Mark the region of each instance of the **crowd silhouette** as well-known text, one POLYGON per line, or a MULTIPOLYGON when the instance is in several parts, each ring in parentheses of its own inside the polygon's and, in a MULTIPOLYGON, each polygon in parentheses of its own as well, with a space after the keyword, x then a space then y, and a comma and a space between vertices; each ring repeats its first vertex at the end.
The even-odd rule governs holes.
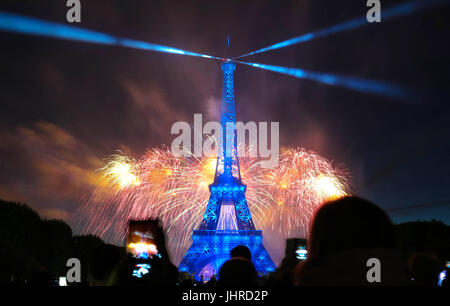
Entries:
POLYGON ((25 205, 1 201, 0 210, 0 282, 15 285, 58 285, 55 276, 65 273, 65 258, 75 257, 88 264, 83 266, 83 282, 75 285, 143 286, 176 285, 183 287, 199 286, 212 287, 302 286, 448 286, 446 260, 450 259, 450 227, 440 222, 417 222, 394 225, 385 212, 374 204, 356 197, 346 197, 321 205, 315 214, 307 241, 307 259, 300 259, 295 255, 298 239, 287 239, 284 258, 276 271, 266 275, 258 275, 252 260, 251 251, 245 246, 238 246, 230 251, 230 259, 224 262, 217 274, 206 280, 202 275, 198 281, 191 275, 178 271, 167 252, 163 228, 159 225, 155 234, 160 255, 149 261, 150 272, 138 278, 133 276, 131 271, 142 264, 141 260, 127 254, 123 248, 108 244, 93 236, 73 236, 69 226, 61 221, 41 220, 37 214, 25 205), (372 257, 380 262, 379 280, 369 280, 368 275, 371 266, 367 264, 372 257))

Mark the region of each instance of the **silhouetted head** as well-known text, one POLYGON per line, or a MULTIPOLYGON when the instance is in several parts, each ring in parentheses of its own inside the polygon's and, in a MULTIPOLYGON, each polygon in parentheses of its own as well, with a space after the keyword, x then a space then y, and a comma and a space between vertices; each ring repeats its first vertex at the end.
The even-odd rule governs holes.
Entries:
POLYGON ((429 286, 436 286, 438 283, 440 273, 445 267, 442 261, 438 257, 431 253, 423 253, 419 252, 414 254, 411 258, 409 262, 409 267, 411 275, 414 284, 429 286))
POLYGON ((392 222, 385 212, 375 205, 365 200, 355 197, 346 197, 330 202, 322 206, 317 212, 314 218, 308 243, 308 258, 319 259, 343 251, 368 248, 391 248, 395 247, 394 229, 392 222))
POLYGON ((368 259, 375 258, 382 262, 382 285, 402 285, 407 283, 403 259, 396 248, 393 224, 387 215, 374 204, 356 197, 345 197, 323 205, 317 212, 314 218, 308 242, 308 258, 296 267, 294 283, 298 285, 371 285, 367 278, 368 269, 366 263, 368 259))
POLYGON ((231 258, 238 257, 242 257, 251 261, 251 252, 248 247, 241 245, 239 245, 231 250, 230 252, 230 256, 231 258))
POLYGON ((219 284, 223 286, 257 286, 257 272, 252 262, 251 261, 239 258, 232 258, 224 263, 219 270, 219 284))

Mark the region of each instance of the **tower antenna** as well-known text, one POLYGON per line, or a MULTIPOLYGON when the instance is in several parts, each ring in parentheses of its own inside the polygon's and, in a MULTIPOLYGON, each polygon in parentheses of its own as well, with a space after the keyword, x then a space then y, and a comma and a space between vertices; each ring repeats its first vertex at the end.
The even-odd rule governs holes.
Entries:
POLYGON ((230 37, 228 34, 227 38, 227 42, 226 55, 227 60, 230 56, 230 37))

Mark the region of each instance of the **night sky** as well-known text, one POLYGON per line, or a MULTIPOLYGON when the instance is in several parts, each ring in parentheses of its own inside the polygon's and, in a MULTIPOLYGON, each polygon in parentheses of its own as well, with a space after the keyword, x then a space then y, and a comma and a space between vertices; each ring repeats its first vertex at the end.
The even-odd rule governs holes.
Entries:
MULTIPOLYGON (((450 9, 449 5, 317 39, 306 43, 249 57, 243 60, 384 81, 402 85, 418 98, 416 102, 400 101, 309 81, 241 65, 237 65, 235 77, 237 113, 238 121, 280 121, 280 147, 300 147, 317 152, 351 174, 351 191, 374 202, 389 212, 395 222, 436 218, 450 224, 450 85, 450 42, 449 37, 450 9)), ((200 58, 29 36, 0 32, 1 49, 0 100, 0 198, 27 203, 45 217, 63 219, 75 227, 74 213, 95 186, 95 170, 102 165, 102 160, 118 150, 137 157, 149 148, 171 143, 170 126, 178 120, 193 122, 193 113, 203 113, 207 120, 217 120, 221 95, 221 72, 218 61, 200 58)), ((226 56, 226 35, 231 37, 231 56, 237 56, 298 35, 328 27, 367 14, 364 0, 328 1, 140 1, 82 0, 82 27, 111 34, 217 56, 226 56)), ((66 1, 1 0, 0 10, 17 13, 66 24, 66 1)), ((405 2, 383 0, 382 8, 405 2)))

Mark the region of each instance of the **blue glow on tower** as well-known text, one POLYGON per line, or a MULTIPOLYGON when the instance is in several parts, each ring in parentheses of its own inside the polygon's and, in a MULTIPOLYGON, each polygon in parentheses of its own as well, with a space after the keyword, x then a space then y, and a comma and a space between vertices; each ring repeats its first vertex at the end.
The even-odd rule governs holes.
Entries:
POLYGON ((247 203, 245 195, 246 187, 241 180, 238 156, 237 155, 234 83, 234 76, 235 64, 228 60, 221 64, 223 75, 223 85, 221 115, 221 123, 223 130, 223 142, 218 154, 214 182, 209 186, 210 192, 210 198, 206 210, 198 228, 193 233, 193 242, 179 266, 179 270, 193 274, 197 280, 203 273, 204 279, 218 273, 219 268, 229 257, 230 250, 239 245, 246 245, 252 251, 252 260, 258 273, 265 274, 275 270, 275 265, 263 245, 262 231, 256 230, 247 203))

